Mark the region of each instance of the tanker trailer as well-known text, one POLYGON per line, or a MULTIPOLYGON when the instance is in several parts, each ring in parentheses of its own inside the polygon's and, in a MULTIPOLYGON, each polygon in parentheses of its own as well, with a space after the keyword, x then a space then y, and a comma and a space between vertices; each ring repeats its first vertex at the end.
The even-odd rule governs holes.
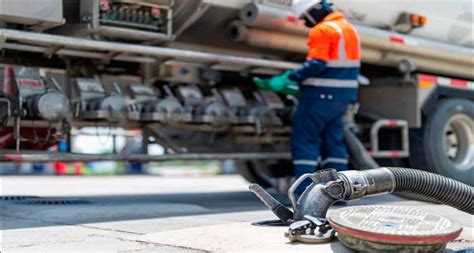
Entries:
MULTIPOLYGON (((253 152, 257 154, 288 151, 289 147, 289 134, 291 130, 291 112, 298 99, 259 91, 251 83, 251 76, 267 76, 298 67, 305 59, 307 30, 295 15, 293 9, 304 0, 221 1, 217 0, 147 0, 101 0, 69 1, 53 0, 44 3, 62 6, 62 19, 57 18, 44 27, 32 25, 45 22, 44 17, 11 11, 0 16, 3 23, 1 36, 5 40, 3 64, 20 64, 52 69, 57 73, 62 72, 66 94, 76 95, 68 78, 95 78, 99 75, 110 91, 113 83, 117 83, 125 91, 133 85, 153 85, 156 92, 147 93, 147 105, 167 101, 164 113, 157 108, 149 109, 133 95, 126 100, 130 102, 130 115, 160 114, 178 111, 186 116, 186 120, 162 120, 158 117, 142 117, 134 116, 120 122, 120 128, 144 128, 144 133, 154 135, 156 140, 174 152, 253 152)), ((410 162, 413 167, 430 170, 472 184, 474 157, 473 103, 474 89, 472 26, 472 2, 468 0, 444 1, 416 0, 395 0, 383 5, 378 1, 335 1, 335 7, 345 13, 360 33, 363 50, 363 61, 360 94, 360 110, 352 110, 348 118, 350 123, 358 128, 358 134, 374 158, 381 159, 381 163, 401 165, 410 162)), ((263 160, 242 159, 238 172, 251 181, 284 188, 293 172, 287 156, 263 160)), ((92 124, 71 116, 70 123, 73 127, 92 124)), ((21 1, 1 1, 5 4, 20 4, 21 1)))

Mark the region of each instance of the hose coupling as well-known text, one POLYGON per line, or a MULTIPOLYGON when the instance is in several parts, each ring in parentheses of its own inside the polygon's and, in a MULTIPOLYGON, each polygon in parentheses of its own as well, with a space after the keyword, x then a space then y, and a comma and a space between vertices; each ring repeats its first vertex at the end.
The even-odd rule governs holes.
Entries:
POLYGON ((395 188, 395 178, 393 174, 389 169, 385 168, 379 168, 381 169, 376 169, 364 171, 346 171, 338 173, 339 178, 344 181, 345 189, 344 200, 351 200, 360 199, 366 196, 371 195, 379 194, 392 193, 395 188))

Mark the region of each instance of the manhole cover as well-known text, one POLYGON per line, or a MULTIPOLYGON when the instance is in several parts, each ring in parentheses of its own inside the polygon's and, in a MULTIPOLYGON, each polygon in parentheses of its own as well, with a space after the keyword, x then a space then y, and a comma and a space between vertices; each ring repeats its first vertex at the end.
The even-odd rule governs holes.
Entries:
POLYGON ((409 207, 383 206, 362 206, 358 207, 349 207, 336 210, 332 212, 328 218, 330 224, 338 233, 338 238, 348 247, 358 251, 385 252, 442 252, 448 242, 457 238, 462 231, 462 227, 441 216, 417 208, 409 207))
POLYGON ((40 197, 34 196, 23 196, 17 195, 19 196, 13 195, 7 195, 5 196, 0 196, 0 201, 18 201, 28 199, 36 199, 40 197))
POLYGON ((76 199, 53 198, 52 198, 39 198, 35 199, 27 199, 21 200, 16 202, 16 204, 31 205, 77 205, 90 204, 91 202, 86 200, 76 199))

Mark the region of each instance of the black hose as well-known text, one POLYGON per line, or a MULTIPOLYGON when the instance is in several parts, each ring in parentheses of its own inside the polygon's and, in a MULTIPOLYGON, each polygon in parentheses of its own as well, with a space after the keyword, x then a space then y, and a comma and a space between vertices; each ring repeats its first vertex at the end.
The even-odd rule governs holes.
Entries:
POLYGON ((395 192, 415 193, 427 197, 436 201, 453 207, 457 209, 468 213, 472 215, 474 211, 473 201, 474 197, 474 188, 468 185, 446 177, 428 172, 404 168, 388 168, 395 175, 395 192))
MULTIPOLYGON (((366 149, 359 139, 350 128, 346 127, 344 130, 345 141, 347 145, 350 156, 350 161, 354 168, 361 171, 378 168, 381 166, 371 157, 366 149)), ((395 194, 404 198, 421 201, 439 203, 437 200, 432 198, 428 196, 413 192, 399 192, 395 194)))
MULTIPOLYGON (((6 108, 10 110, 10 112, 6 111, 0 113, 0 128, 6 127, 7 124, 9 119, 9 114, 11 113, 12 109, 13 108, 6 108)), ((12 101, 10 97, 6 94, 2 92, 0 92, 0 98, 10 100, 8 101, 12 101)))
POLYGON ((344 128, 344 136, 350 155, 351 164, 358 170, 365 170, 378 168, 380 167, 376 161, 369 155, 366 149, 355 134, 348 128, 344 128))

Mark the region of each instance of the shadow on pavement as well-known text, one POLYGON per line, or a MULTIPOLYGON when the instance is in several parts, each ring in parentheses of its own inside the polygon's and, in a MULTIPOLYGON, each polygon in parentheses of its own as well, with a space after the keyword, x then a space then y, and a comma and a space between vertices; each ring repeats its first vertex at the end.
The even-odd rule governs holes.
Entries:
MULTIPOLYGON (((63 205, 27 205, 12 201, 1 201, 1 217, 0 226, 1 230, 48 226, 71 225, 134 220, 191 216, 259 211, 268 209, 252 193, 244 191, 235 191, 237 192, 187 193, 117 195, 73 196, 48 197, 44 199, 52 200, 65 199, 91 202, 87 204, 63 205)), ((356 205, 373 203, 374 201, 378 203, 396 201, 401 198, 387 195, 388 196, 375 198, 352 203, 356 205)), ((272 194, 281 202, 288 205, 289 201, 284 195, 272 194)))

